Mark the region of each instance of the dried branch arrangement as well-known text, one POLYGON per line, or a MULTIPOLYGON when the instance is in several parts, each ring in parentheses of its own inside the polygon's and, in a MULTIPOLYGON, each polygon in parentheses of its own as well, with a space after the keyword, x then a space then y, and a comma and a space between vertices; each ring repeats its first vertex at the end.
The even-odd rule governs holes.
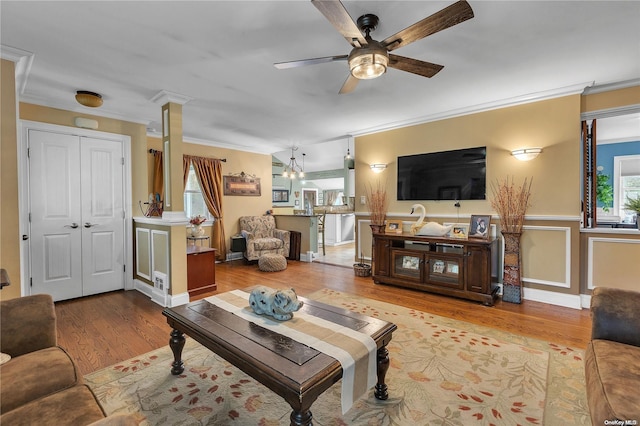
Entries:
POLYGON ((529 201, 531 190, 532 179, 525 178, 524 183, 518 187, 514 183, 513 178, 506 178, 502 181, 498 180, 490 185, 493 195, 491 202, 491 206, 495 209, 500 218, 502 231, 507 232, 522 232, 526 210, 530 206, 529 201))
POLYGON ((384 225, 388 206, 386 187, 378 181, 375 188, 370 183, 368 187, 365 186, 366 196, 366 204, 371 216, 371 223, 375 225, 384 225))

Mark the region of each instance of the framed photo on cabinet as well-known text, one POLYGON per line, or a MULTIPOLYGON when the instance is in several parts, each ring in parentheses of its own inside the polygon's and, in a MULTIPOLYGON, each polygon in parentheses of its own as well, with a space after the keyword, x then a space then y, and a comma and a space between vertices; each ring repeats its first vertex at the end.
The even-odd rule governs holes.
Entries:
POLYGON ((402 221, 400 220, 387 220, 386 222, 385 233, 398 233, 398 234, 402 233, 402 221))
POLYGON ((490 222, 491 216, 487 215, 472 215, 471 218, 469 228, 469 238, 473 238, 486 239, 489 237, 490 229, 490 222))

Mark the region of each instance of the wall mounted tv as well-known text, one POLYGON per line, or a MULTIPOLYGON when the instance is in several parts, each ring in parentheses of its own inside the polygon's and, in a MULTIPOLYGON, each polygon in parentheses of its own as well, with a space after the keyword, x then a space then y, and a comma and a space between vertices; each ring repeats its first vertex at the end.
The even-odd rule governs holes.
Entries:
POLYGON ((398 157, 397 200, 482 200, 486 199, 486 147, 471 148, 441 152, 427 153, 398 157))

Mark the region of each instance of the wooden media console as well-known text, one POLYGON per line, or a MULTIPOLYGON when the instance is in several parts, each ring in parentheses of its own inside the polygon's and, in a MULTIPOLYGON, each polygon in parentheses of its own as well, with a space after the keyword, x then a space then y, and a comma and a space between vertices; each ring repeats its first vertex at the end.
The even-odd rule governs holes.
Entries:
POLYGON ((465 240, 442 237, 418 236, 406 233, 396 234, 373 233, 373 279, 376 284, 381 283, 410 288, 477 301, 491 306, 497 297, 498 287, 497 281, 498 267, 498 239, 471 239, 465 240))

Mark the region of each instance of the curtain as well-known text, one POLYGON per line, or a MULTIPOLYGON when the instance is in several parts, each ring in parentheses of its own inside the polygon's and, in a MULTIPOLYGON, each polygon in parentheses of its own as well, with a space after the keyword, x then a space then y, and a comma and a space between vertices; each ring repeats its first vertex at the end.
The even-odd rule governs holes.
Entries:
POLYGON ((227 253, 226 242, 226 238, 224 230, 222 201, 223 197, 222 166, 221 160, 208 158, 184 155, 183 165, 184 169, 184 183, 186 183, 189 171, 189 165, 192 164, 197 178, 202 191, 203 197, 209 211, 216 220, 213 225, 212 236, 212 246, 218 249, 216 255, 217 259, 225 262, 227 253))
POLYGON ((163 152, 157 150, 153 152, 154 160, 153 168, 152 189, 152 193, 155 199, 157 194, 161 195, 159 196, 160 200, 164 200, 164 191, 163 168, 163 152))

